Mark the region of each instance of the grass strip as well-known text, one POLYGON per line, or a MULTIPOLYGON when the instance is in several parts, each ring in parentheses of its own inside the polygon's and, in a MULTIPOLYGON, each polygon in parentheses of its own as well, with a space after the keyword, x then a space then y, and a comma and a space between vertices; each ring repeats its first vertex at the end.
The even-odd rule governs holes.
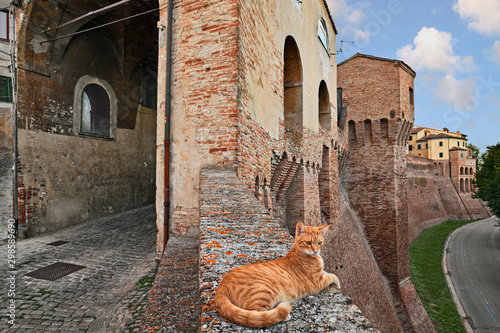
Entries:
POLYGON ((457 310, 443 272, 441 263, 444 247, 448 235, 456 229, 474 221, 447 221, 427 229, 416 239, 410 244, 410 270, 411 278, 419 296, 435 328, 438 333, 453 333, 466 332, 457 310))

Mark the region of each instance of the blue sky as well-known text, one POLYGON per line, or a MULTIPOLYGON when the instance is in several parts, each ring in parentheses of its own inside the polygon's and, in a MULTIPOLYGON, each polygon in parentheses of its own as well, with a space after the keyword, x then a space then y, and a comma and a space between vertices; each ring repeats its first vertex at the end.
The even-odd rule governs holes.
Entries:
POLYGON ((341 40, 356 42, 343 44, 343 52, 337 55, 337 62, 341 62, 358 52, 371 55, 402 60, 413 68, 417 74, 415 81, 415 125, 441 129, 445 127, 454 132, 458 131, 468 135, 469 142, 479 147, 483 153, 487 146, 500 142, 500 0, 422 0, 418 1, 404 0, 363 0, 359 1, 337 0, 327 0, 330 10, 338 31, 337 40, 337 51, 340 47, 341 40))

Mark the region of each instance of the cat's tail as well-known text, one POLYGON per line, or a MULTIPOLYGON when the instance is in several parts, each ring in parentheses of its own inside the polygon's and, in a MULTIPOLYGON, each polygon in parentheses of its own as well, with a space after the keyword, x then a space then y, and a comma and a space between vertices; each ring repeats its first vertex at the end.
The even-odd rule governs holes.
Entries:
POLYGON ((264 327, 273 325, 287 319, 292 309, 292 305, 288 302, 281 302, 273 309, 266 311, 258 311, 246 310, 233 304, 227 296, 223 293, 216 293, 215 300, 215 304, 217 309, 222 316, 238 324, 256 328, 264 327))

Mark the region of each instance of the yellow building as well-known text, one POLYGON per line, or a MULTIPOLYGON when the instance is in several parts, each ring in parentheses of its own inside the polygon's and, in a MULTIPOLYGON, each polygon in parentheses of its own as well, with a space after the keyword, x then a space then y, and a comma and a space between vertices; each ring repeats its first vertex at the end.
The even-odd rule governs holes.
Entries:
POLYGON ((443 128, 443 130, 439 130, 423 127, 419 127, 415 126, 412 130, 410 134, 408 146, 408 154, 415 156, 436 160, 444 159, 445 160, 449 159, 449 150, 454 147, 467 148, 467 135, 463 134, 458 131, 456 133, 450 132, 447 128, 443 128))

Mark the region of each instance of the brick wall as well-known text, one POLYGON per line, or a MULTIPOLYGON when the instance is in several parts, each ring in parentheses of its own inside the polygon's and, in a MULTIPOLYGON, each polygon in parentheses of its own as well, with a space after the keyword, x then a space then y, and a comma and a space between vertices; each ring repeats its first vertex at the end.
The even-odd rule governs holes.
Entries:
POLYGON ((411 243, 423 230, 447 220, 467 220, 471 218, 487 218, 491 213, 479 199, 474 199, 471 193, 460 193, 460 184, 456 181, 462 178, 473 179, 473 175, 464 175, 460 175, 460 168, 465 166, 475 171, 475 161, 465 156, 467 150, 457 150, 457 152, 465 154, 463 158, 459 159, 460 155, 451 151, 451 160, 431 160, 408 155, 408 198, 409 220, 409 239, 411 243), (452 177, 450 178, 450 164, 452 177))
MULTIPOLYGON (((233 164, 236 159, 236 151, 238 143, 238 118, 236 81, 237 77, 237 37, 238 9, 236 0, 225 1, 209 0, 200 1, 190 0, 175 1, 173 10, 172 81, 171 121, 170 188, 175 190, 170 192, 170 227, 173 235, 184 235, 191 230, 192 235, 197 233, 199 222, 199 170, 202 165, 233 164)), ((164 142, 166 61, 159 61, 158 89, 157 176, 157 225, 159 230, 157 244, 157 254, 160 258, 163 249, 164 207, 164 142)), ((160 26, 166 27, 160 30, 159 59, 166 59, 167 38, 166 34, 168 1, 160 1, 160 26)))
POLYGON ((413 88, 414 72, 402 62, 358 54, 338 65, 338 86, 343 89, 342 103, 347 109, 349 148, 349 156, 343 181, 352 209, 359 216, 372 253, 381 273, 387 280, 392 301, 391 308, 395 310, 401 326, 405 331, 432 331, 433 327, 421 303, 419 303, 409 276, 409 263, 407 177, 406 144, 414 119, 414 108, 408 91, 413 88), (412 286, 405 288, 399 288, 403 281, 412 286))

